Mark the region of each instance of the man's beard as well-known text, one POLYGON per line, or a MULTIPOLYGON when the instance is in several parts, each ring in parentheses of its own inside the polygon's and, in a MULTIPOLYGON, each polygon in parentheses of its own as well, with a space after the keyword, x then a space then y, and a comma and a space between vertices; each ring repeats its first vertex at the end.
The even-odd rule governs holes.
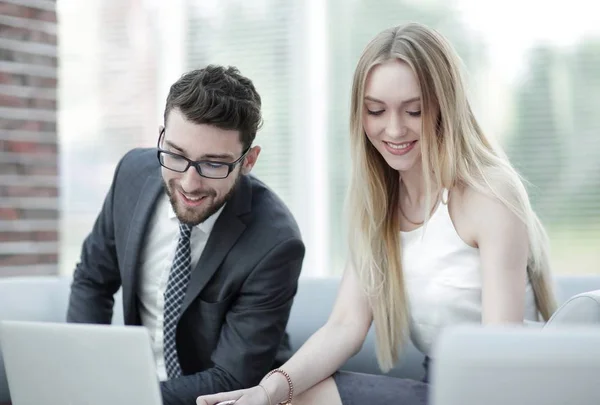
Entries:
MULTIPOLYGON (((235 190, 241 176, 238 174, 234 183, 230 190, 221 198, 217 200, 213 200, 211 204, 205 207, 199 207, 196 209, 188 207, 182 206, 178 199, 173 195, 181 189, 175 184, 175 179, 171 179, 168 185, 163 181, 163 185, 176 216, 180 222, 191 226, 195 226, 202 223, 222 208, 231 197, 235 190)), ((208 189, 206 190, 197 190, 192 193, 187 194, 191 196, 198 195, 204 195, 206 199, 215 198, 216 193, 214 189, 208 189)))

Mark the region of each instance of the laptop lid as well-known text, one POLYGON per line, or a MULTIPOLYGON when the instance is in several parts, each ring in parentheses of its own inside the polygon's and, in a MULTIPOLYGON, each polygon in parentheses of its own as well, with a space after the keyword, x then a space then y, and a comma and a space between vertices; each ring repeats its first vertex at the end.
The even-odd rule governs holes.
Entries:
POLYGON ((557 405, 600 404, 600 328, 566 328, 548 329, 517 327, 491 327, 463 326, 447 330, 441 337, 434 350, 431 379, 431 405, 530 405, 534 404, 557 405))
POLYGON ((130 405, 134 403, 148 405, 163 405, 148 333, 144 327, 11 321, 2 321, 0 325, 0 345, 4 359, 12 405, 130 405))

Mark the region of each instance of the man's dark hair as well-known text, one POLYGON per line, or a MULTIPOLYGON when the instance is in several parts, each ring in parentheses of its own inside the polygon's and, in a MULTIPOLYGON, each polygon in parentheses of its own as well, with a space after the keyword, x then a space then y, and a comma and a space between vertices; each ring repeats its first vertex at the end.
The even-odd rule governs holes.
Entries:
POLYGON ((187 120, 199 124, 209 124, 225 130, 238 130, 244 149, 250 147, 262 123, 261 110, 261 99, 251 80, 241 75, 238 68, 209 65, 207 67, 185 73, 180 79, 171 86, 167 99, 164 115, 164 121, 166 127, 169 112, 175 108, 180 110, 187 120))

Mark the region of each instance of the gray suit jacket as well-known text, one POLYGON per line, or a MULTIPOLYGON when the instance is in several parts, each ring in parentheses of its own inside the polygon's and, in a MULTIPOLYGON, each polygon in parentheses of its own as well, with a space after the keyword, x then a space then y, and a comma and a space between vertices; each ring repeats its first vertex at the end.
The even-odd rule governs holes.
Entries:
MULTIPOLYGON (((177 328, 176 339, 178 356, 184 376, 160 384, 165 404, 194 404, 198 395, 238 389, 255 385, 266 372, 286 359, 290 347, 285 331, 305 252, 298 227, 292 215, 281 200, 261 182, 252 176, 242 176, 234 193, 215 224, 199 262, 192 272, 177 328)), ((111 323, 115 293, 122 286, 124 320, 127 325, 140 325, 138 290, 140 256, 149 221, 158 198, 164 191, 155 149, 135 149, 127 154, 118 164, 112 184, 92 231, 83 244, 80 262, 75 269, 67 316, 68 322, 111 323)))

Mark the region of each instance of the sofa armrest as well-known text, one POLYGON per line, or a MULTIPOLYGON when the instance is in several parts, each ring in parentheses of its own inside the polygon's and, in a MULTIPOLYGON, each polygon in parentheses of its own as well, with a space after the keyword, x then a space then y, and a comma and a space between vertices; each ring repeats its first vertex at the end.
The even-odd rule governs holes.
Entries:
POLYGON ((596 325, 600 326, 600 290, 587 292, 578 294, 568 300, 558 308, 547 323, 545 327, 555 327, 563 325, 596 325))

